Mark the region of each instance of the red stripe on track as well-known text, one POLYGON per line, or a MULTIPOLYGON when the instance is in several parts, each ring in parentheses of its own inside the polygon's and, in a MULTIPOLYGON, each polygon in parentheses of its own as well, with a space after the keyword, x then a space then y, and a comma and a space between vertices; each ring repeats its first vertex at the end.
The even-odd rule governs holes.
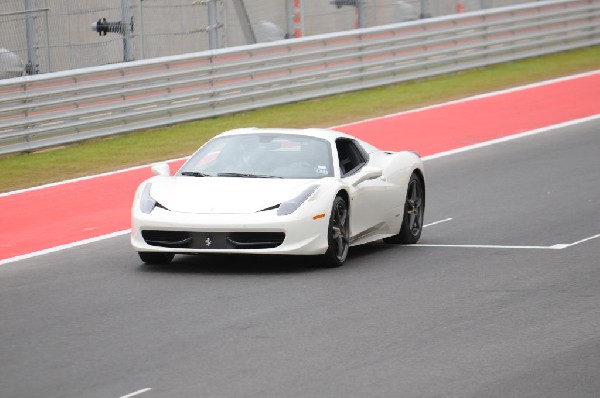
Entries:
MULTIPOLYGON (((600 114, 600 72, 576 78, 504 93, 386 117, 340 127, 339 130, 352 134, 383 149, 396 150, 417 150, 422 156, 429 155, 572 120, 600 114)), ((148 168, 144 168, 81 180, 0 197, 0 260, 30 253, 130 228, 130 208, 136 186, 151 175, 148 168)))
POLYGON ((345 126, 339 129, 369 142, 378 147, 393 150, 416 150, 423 156, 429 155, 561 123, 595 115, 600 113, 600 73, 574 79, 560 81, 549 84, 451 104, 345 126))
MULTIPOLYGON (((142 168, 28 191, 7 196, 0 197, 0 260, 34 252, 99 236, 130 228, 130 208, 137 185, 152 175, 149 168, 142 168)), ((176 169, 184 162, 180 160, 170 165, 176 169)))

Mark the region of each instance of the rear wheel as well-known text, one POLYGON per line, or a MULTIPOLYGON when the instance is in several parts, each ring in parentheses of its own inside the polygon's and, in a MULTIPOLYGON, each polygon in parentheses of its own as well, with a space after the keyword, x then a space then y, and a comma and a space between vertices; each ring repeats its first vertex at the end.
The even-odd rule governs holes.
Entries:
POLYGON ((385 243, 404 244, 415 244, 420 238, 423 226, 424 211, 425 205, 425 193, 423 185, 417 175, 413 173, 410 178, 408 186, 404 209, 403 219, 399 233, 393 236, 384 239, 385 243))
POLYGON ((138 252, 139 257, 144 263, 151 264, 167 264, 171 262, 174 257, 173 253, 149 252, 138 252))
POLYGON ((328 233, 328 248, 326 252, 323 256, 323 265, 327 267, 339 267, 344 263, 347 257, 349 249, 349 215, 347 203, 341 196, 336 196, 333 203, 332 210, 329 222, 328 233))

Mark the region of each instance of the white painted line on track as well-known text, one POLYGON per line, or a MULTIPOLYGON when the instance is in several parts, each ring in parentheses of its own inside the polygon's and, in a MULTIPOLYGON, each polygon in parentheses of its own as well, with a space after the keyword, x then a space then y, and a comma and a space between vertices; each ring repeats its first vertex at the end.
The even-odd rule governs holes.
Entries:
POLYGON ((464 244, 416 244, 412 245, 404 245, 407 247, 429 247, 452 248, 464 248, 487 249, 526 249, 549 250, 558 250, 563 249, 552 246, 533 246, 499 245, 486 245, 464 244))
POLYGON ((600 233, 569 244, 557 244, 549 246, 531 246, 509 245, 487 245, 465 244, 425 244, 403 245, 406 247, 429 247, 452 248, 463 248, 486 249, 515 249, 544 250, 562 250, 600 237, 600 233))
POLYGON ((442 220, 441 220, 424 225, 423 228, 424 228, 435 225, 445 222, 453 220, 453 218, 447 218, 442 220))
POLYGON ((596 235, 592 236, 578 241, 570 244, 558 245, 557 245, 552 246, 558 249, 562 249, 577 245, 588 241, 594 239, 598 238, 600 237, 600 233, 596 235))
POLYGON ((139 390, 135 392, 119 397, 121 398, 130 398, 141 394, 149 391, 153 389, 150 388, 146 388, 139 390))
POLYGON ((2 265, 18 261, 32 258, 47 254, 56 252, 88 244, 123 235, 130 233, 132 231, 129 229, 112 233, 67 244, 58 246, 51 248, 35 252, 0 260, 0 265, 2 265))

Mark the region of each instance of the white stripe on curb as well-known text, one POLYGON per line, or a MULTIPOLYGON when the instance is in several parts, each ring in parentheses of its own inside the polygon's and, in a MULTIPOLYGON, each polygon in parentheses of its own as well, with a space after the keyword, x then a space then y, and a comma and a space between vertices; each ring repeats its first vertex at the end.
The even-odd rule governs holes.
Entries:
POLYGON ((60 251, 84 245, 101 241, 107 239, 127 234, 132 231, 128 229, 100 236, 62 245, 47 249, 13 257, 2 260, 0 260, 0 265, 2 265, 43 255, 60 251))

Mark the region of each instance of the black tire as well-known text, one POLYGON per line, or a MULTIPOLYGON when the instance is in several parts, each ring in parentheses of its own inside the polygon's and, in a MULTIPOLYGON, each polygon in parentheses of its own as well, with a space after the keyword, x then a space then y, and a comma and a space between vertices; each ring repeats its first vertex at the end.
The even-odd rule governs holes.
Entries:
POLYGON ((144 263, 151 264, 167 264, 171 262, 174 257, 173 253, 149 252, 138 252, 139 257, 144 263))
POLYGON ((425 206, 425 191, 422 183, 419 177, 413 172, 409 180, 405 202, 404 209, 403 219, 399 233, 393 236, 383 239, 385 243, 402 244, 415 244, 420 238, 423 227, 424 212, 425 206))
POLYGON ((344 264, 348 255, 349 247, 349 215, 347 203, 341 196, 337 196, 334 200, 328 226, 328 248, 326 252, 322 257, 322 264, 326 267, 338 267, 344 264))

